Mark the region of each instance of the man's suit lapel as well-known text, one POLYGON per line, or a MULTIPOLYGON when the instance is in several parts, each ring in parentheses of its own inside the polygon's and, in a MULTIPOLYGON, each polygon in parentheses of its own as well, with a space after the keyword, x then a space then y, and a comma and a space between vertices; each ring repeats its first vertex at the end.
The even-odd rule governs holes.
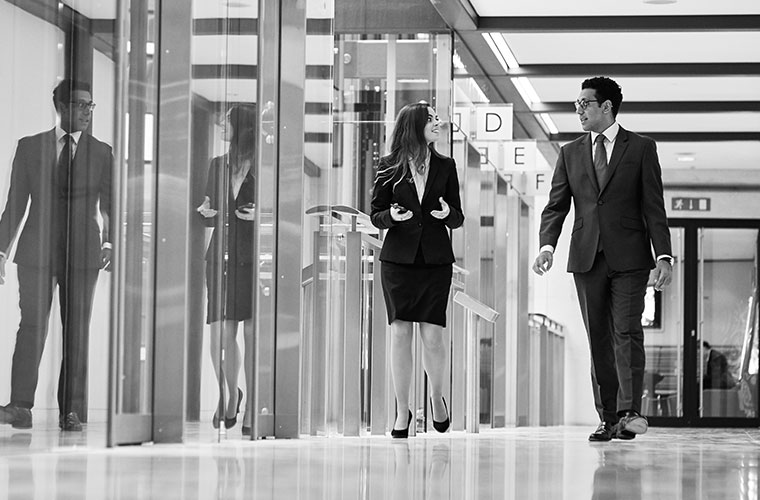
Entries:
POLYGON ((55 129, 51 129, 42 136, 42 165, 53 170, 57 165, 57 149, 55 129))
POLYGON ((88 136, 83 132, 80 136, 80 138, 72 164, 72 186, 78 176, 75 176, 74 172, 82 172, 87 170, 87 163, 89 151, 88 146, 88 136))
POLYGON ((628 136, 627 131, 620 127, 617 135, 610 160, 608 165, 607 178, 605 185, 601 187, 602 193, 606 187, 610 182, 623 155, 628 146, 628 136))
POLYGON ((583 137, 579 144, 580 151, 579 152, 581 162, 584 166, 586 170, 588 178, 590 179, 596 191, 599 191, 599 186, 594 168, 591 148, 590 133, 586 133, 583 137))

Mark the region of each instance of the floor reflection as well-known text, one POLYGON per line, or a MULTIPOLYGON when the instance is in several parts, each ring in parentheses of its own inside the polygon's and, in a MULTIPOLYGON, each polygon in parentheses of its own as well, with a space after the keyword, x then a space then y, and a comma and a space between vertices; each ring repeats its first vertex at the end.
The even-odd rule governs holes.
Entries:
POLYGON ((350 438, 308 438, 297 440, 268 440, 253 442, 232 439, 219 443, 128 447, 113 449, 60 443, 44 451, 36 447, 34 433, 0 433, 0 498, 91 499, 133 499, 137 498, 186 499, 378 499, 444 500, 449 499, 658 499, 758 499, 758 471, 760 467, 760 430, 655 429, 631 442, 588 443, 588 428, 562 427, 486 431, 473 437, 460 433, 423 436, 399 441, 384 437, 350 438))

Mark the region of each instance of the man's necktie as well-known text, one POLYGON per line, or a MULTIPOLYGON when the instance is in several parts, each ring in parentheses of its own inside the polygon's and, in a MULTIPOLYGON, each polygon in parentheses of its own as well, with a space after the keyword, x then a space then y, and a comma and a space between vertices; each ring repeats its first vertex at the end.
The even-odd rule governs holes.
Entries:
POLYGON ((69 193, 69 185, 70 179, 72 158, 71 157, 71 144, 72 138, 69 134, 65 134, 62 138, 64 146, 58 159, 57 171, 58 187, 60 193, 63 198, 67 197, 69 193))
POLYGON ((595 143, 594 166, 598 183, 600 190, 605 186, 606 181, 608 164, 607 161, 607 154, 604 145, 604 140, 605 136, 603 134, 599 134, 595 139, 595 143))

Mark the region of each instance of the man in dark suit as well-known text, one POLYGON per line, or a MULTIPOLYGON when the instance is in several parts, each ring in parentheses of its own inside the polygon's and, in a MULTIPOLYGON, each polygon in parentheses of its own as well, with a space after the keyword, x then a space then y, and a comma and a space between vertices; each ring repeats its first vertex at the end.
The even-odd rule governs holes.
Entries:
POLYGON ((647 430, 648 422, 640 413, 645 357, 641 318, 650 269, 656 268, 654 286, 658 290, 670 283, 672 271, 671 242, 664 205, 661 172, 654 140, 623 129, 615 120, 622 101, 622 93, 618 84, 605 76, 584 80, 575 108, 583 129, 588 133, 561 147, 553 176, 549 200, 542 214, 540 230, 540 249, 533 265, 533 271, 541 276, 552 267, 553 256, 564 220, 573 203, 575 212, 569 252, 568 271, 573 273, 591 352, 591 373, 596 407, 601 420, 599 427, 588 437, 592 441, 607 441, 613 438, 631 439, 647 430))
POLYGON ((0 284, 4 283, 7 257, 25 213, 27 217, 19 236, 14 261, 18 267, 20 321, 12 363, 10 404, 0 408, 0 423, 10 424, 15 428, 31 428, 39 365, 47 333, 47 326, 54 288, 58 286, 62 325, 63 353, 58 387, 59 427, 65 431, 81 431, 86 416, 87 368, 89 329, 94 291, 99 269, 109 267, 111 251, 109 236, 112 156, 111 147, 87 134, 94 105, 89 84, 72 80, 62 80, 53 92, 53 101, 59 120, 55 128, 20 140, 12 166, 11 179, 6 205, 0 221, 0 284), (98 208, 103 220, 102 232, 98 217, 98 208))
POLYGON ((723 353, 713 348, 707 341, 703 341, 703 347, 704 365, 705 373, 703 379, 703 389, 731 389, 736 385, 736 381, 730 371, 727 358, 723 353))

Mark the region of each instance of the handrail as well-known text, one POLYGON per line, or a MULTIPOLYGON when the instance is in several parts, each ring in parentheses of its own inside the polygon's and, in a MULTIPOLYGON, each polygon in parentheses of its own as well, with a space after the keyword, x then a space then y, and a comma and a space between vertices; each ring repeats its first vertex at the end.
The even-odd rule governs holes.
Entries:
POLYGON ((456 264, 452 264, 452 268, 454 272, 461 274, 465 276, 469 275, 470 273, 468 270, 456 264))
POLYGON ((360 230, 357 224, 361 225, 361 229, 370 230, 374 232, 380 231, 373 226, 369 215, 364 213, 353 207, 345 205, 316 205, 306 210, 306 215, 322 215, 329 216, 342 222, 346 222, 344 216, 350 217, 350 223, 353 230, 360 230))
POLYGON ((485 320, 493 323, 498 318, 499 313, 493 309, 463 292, 457 291, 454 297, 454 301, 485 320))
POLYGON ((479 433, 480 399, 480 324, 480 319, 493 323, 499 316, 498 312, 474 298, 461 291, 454 293, 453 301, 465 308, 466 322, 464 337, 465 357, 464 361, 465 377, 465 405, 466 411, 465 426, 467 433, 479 433))
POLYGON ((366 243, 371 247, 375 249, 381 249, 383 242, 378 238, 366 233, 362 233, 362 242, 366 243))
POLYGON ((529 320, 535 321, 539 326, 542 325, 546 326, 548 330, 556 335, 560 336, 564 336, 564 326, 558 322, 543 314, 539 313, 529 313, 529 320))

